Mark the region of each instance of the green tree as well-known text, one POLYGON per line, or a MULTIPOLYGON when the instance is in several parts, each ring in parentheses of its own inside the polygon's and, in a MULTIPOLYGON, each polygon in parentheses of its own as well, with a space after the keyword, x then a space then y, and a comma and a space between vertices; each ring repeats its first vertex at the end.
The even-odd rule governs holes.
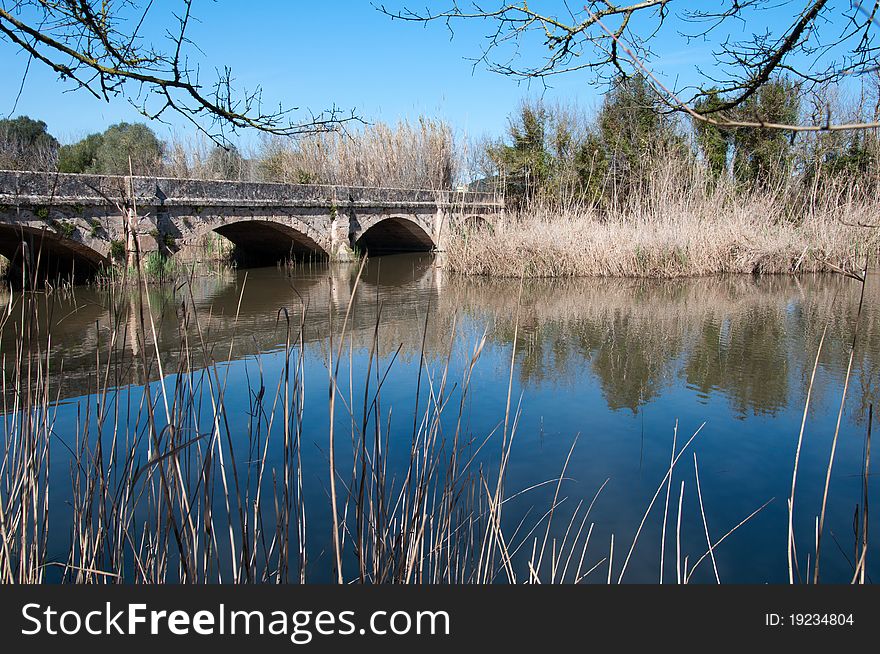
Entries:
POLYGON ((574 165, 577 174, 582 196, 588 203, 598 203, 602 198, 606 185, 609 168, 609 159, 600 136, 595 132, 587 135, 576 151, 574 165))
POLYGON ((869 174, 877 162, 870 140, 871 135, 860 132, 830 132, 816 135, 806 147, 803 169, 805 183, 819 187, 832 180, 841 179, 848 183, 857 182, 864 188, 874 188, 875 176, 869 174))
POLYGON ((130 170, 136 175, 144 175, 155 174, 160 168, 163 149, 163 145, 150 128, 142 124, 132 124, 123 122, 111 126, 102 134, 92 134, 72 145, 61 148, 58 167, 61 172, 128 175, 130 170))
MULTIPOLYGON (((779 130, 762 128, 737 128, 733 134, 733 171, 738 180, 766 188, 774 186, 792 173, 792 135, 779 130)), ((761 86, 736 112, 736 117, 745 120, 758 120, 762 122, 793 124, 798 120, 800 110, 799 89, 795 84, 785 79, 774 79, 761 86)))
POLYGON ((214 179, 232 180, 236 180, 241 178, 243 172, 244 160, 240 152, 234 145, 227 148, 216 146, 210 152, 208 156, 207 165, 211 175, 214 179))
POLYGON ((659 156, 667 156, 672 148, 685 148, 684 140, 678 132, 675 120, 665 113, 662 102, 642 75, 620 78, 605 97, 597 118, 597 130, 592 143, 588 140, 586 145, 593 150, 583 155, 583 161, 600 162, 607 172, 608 192, 619 198, 626 198, 647 181, 659 156), (597 148, 601 148, 602 154, 598 155, 597 148))
POLYGON ((20 116, 15 118, 0 120, 0 168, 42 170, 54 168, 59 146, 58 141, 48 132, 46 123, 26 116, 20 116))
MULTIPOLYGON (((715 125, 694 119, 693 123, 697 145, 711 173, 717 178, 727 171, 729 154, 732 146, 733 136, 732 131, 721 129, 715 125)), ((706 96, 695 105, 695 111, 704 114, 712 114, 723 103, 717 89, 709 89, 706 96)))
POLYGON ((58 158, 58 171, 64 173, 84 173, 94 171, 97 157, 97 152, 103 140, 103 135, 99 133, 93 133, 73 144, 62 146, 59 151, 58 158))
POLYGON ((161 165, 163 145, 150 128, 143 124, 132 124, 123 122, 111 126, 104 132, 102 140, 96 152, 94 172, 105 174, 129 174, 129 157, 131 160, 131 169, 135 175, 155 174, 161 165))
POLYGON ((508 197, 516 203, 521 203, 534 199, 549 178, 551 170, 551 155, 548 151, 545 140, 547 135, 549 115, 544 106, 539 102, 523 102, 518 112, 509 122, 508 133, 509 143, 498 143, 489 147, 489 155, 498 167, 505 181, 505 190, 508 197))

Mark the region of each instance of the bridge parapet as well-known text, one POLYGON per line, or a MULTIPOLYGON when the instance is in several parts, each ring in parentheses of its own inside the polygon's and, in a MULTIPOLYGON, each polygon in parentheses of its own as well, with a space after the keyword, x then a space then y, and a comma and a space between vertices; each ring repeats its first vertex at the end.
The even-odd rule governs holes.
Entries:
POLYGON ((316 185, 216 180, 204 180, 139 176, 134 177, 105 175, 50 173, 18 171, 0 171, 0 198, 5 203, 105 204, 109 201, 124 202, 133 195, 136 202, 145 206, 162 205, 189 205, 200 201, 203 206, 222 205, 247 206, 338 206, 350 204, 374 206, 393 205, 421 205, 444 206, 467 205, 503 208, 503 201, 492 194, 483 192, 362 187, 337 185, 316 185))

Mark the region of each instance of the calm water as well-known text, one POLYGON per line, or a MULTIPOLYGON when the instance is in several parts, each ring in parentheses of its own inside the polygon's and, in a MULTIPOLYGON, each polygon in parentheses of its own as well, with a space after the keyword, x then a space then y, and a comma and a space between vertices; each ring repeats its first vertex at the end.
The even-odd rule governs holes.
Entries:
MULTIPOLYGON (((370 260, 353 301, 340 374, 356 399, 366 370, 378 310, 382 312, 377 339, 382 373, 390 366, 381 393, 382 422, 388 426, 389 475, 402 474, 410 442, 423 334, 427 375, 438 381, 449 361, 448 379, 460 383, 475 344, 486 330, 488 340, 473 374, 463 420, 468 434, 481 441, 503 422, 513 355, 512 406, 519 411, 506 494, 558 477, 573 442, 577 439, 561 490, 567 517, 579 501, 589 503, 605 481, 587 524, 595 523, 584 567, 588 569, 607 557, 613 533, 615 578, 644 513, 668 467, 676 423, 679 447, 706 423, 675 469, 671 504, 675 505, 683 479, 682 554, 692 562, 706 551, 706 538, 696 491, 693 452, 698 456, 702 499, 713 542, 766 502, 771 503, 720 545, 715 552, 720 579, 727 582, 787 582, 787 504, 796 444, 808 382, 823 328, 828 328, 805 432, 795 514, 801 567, 810 552, 856 316, 858 284, 840 277, 722 277, 666 282, 621 279, 524 282, 520 298, 519 282, 463 278, 444 274, 430 258, 401 255, 370 260)), ((306 266, 291 274, 275 268, 255 269, 193 283, 193 296, 204 338, 229 382, 226 403, 231 434, 248 432, 257 389, 276 387, 284 358, 284 330, 279 327, 279 309, 286 308, 296 323, 306 304, 304 331, 305 411, 302 419, 306 494, 314 504, 309 532, 315 552, 311 580, 329 579, 329 527, 326 504, 327 361, 331 306, 335 333, 352 295, 357 268, 306 266)), ((823 580, 850 581, 854 556, 853 515, 861 500, 867 410, 880 390, 880 277, 870 277, 835 465, 823 549, 823 580)), ((65 450, 89 408, 98 346, 107 346, 111 322, 107 294, 82 288, 68 297, 53 296, 52 392, 59 397, 53 465, 53 515, 69 515, 70 471, 65 450)), ((181 362, 180 289, 156 288, 150 292, 164 372, 169 379, 181 362)), ((624 581, 657 582, 665 489, 645 524, 624 581)), ((505 528, 513 531, 521 519, 547 510, 555 489, 551 483, 519 496, 505 510, 505 528)), ((159 375, 133 366, 118 378, 119 392, 135 405, 144 382, 158 389, 159 375)), ((61 558, 68 545, 69 530, 59 517, 50 543, 61 558)), ((674 524, 667 531, 666 581, 675 580, 674 524)), ((482 452, 484 465, 497 459, 500 442, 493 436, 482 452)), ((12 356, 15 332, 8 325, 2 336, 2 353, 12 356)), ((714 581, 711 563, 707 559, 693 576, 695 581, 714 581)), ((561 542, 569 522, 557 517, 550 537, 561 542)), ((606 561, 587 580, 601 582, 608 576, 606 561)), ((350 418, 345 418, 339 440, 350 443, 350 418)), ((869 555, 869 572, 880 574, 869 555)))

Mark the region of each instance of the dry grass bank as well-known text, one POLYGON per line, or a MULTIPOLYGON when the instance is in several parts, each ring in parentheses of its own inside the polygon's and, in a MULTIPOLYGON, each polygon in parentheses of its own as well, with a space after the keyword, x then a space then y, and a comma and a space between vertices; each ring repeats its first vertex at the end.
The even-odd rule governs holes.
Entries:
POLYGON ((782 195, 753 193, 740 197, 721 191, 705 196, 666 198, 648 196, 628 207, 602 211, 592 207, 559 210, 538 206, 511 217, 491 230, 464 232, 451 237, 444 259, 448 270, 465 274, 504 277, 550 277, 611 276, 669 278, 727 273, 780 273, 813 272, 863 266, 865 255, 875 255, 880 243, 880 230, 857 225, 878 223, 880 199, 851 199, 844 191, 826 195, 824 199, 799 202, 782 195))

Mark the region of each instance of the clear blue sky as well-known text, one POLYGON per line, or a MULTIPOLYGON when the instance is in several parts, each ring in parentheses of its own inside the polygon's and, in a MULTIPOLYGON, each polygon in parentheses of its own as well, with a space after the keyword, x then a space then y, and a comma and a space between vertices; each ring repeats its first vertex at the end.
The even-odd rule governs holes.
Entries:
MULTIPOLYGON (((481 41, 490 25, 476 21, 458 22, 454 39, 442 24, 422 25, 391 20, 365 1, 306 2, 287 0, 233 1, 195 0, 194 13, 201 20, 188 33, 198 48, 190 47, 194 61, 200 65, 205 80, 211 77, 216 66, 230 65, 239 83, 245 87, 263 86, 266 103, 320 110, 333 105, 354 110, 366 120, 391 122, 424 114, 448 120, 458 131, 473 135, 502 133, 507 117, 523 96, 543 94, 546 100, 578 101, 588 107, 595 105, 602 90, 591 87, 589 76, 579 73, 552 78, 553 89, 545 90, 539 85, 527 86, 478 66, 475 70, 467 58, 479 54, 481 41)), ((119 121, 144 120, 120 97, 107 104, 58 80, 51 70, 36 62, 31 65, 20 100, 15 103, 27 59, 10 44, 0 41, 0 116, 25 114, 46 121, 50 132, 66 143, 119 121)), ((665 76, 687 80, 695 64, 708 59, 711 46, 704 44, 685 45, 672 27, 656 43, 665 76)), ((152 124, 160 136, 193 133, 193 128, 177 117, 170 126, 152 124)), ((166 0, 154 4, 158 17, 179 6, 177 2, 166 0)), ((544 51, 538 42, 532 42, 523 53, 536 58, 544 51)), ((764 29, 768 23, 752 26, 743 25, 741 36, 764 29)), ((404 6, 408 0, 385 0, 389 8, 404 6)), ((427 2, 439 9, 448 3, 427 2)), ((239 138, 246 142, 254 137, 242 134, 239 138)), ((562 7, 560 2, 546 2, 551 6, 562 7)))

